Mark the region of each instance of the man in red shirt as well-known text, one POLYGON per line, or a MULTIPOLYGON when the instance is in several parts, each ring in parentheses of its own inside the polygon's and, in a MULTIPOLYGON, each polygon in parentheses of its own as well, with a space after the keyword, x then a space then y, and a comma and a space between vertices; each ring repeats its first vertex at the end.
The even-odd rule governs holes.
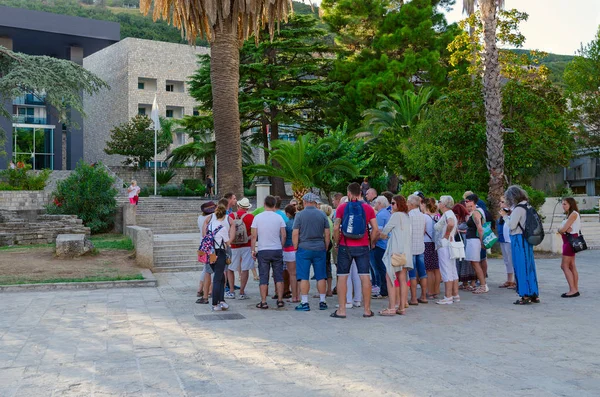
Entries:
POLYGON ((337 291, 339 303, 339 308, 330 315, 335 318, 346 318, 346 303, 347 281, 351 265, 354 260, 361 280, 361 285, 364 302, 364 312, 363 317, 372 317, 373 313, 370 308, 371 292, 370 269, 370 248, 374 246, 378 239, 379 233, 375 212, 372 207, 362 200, 361 187, 358 183, 352 183, 348 185, 347 192, 349 202, 340 205, 336 211, 334 227, 334 243, 338 246, 337 265, 337 291), (344 214, 351 202, 359 202, 362 207, 364 219, 364 235, 359 238, 353 238, 344 234, 343 225, 344 214), (369 225, 372 229, 368 231, 369 225))
MULTIPOLYGON (((251 254, 251 225, 255 216, 248 212, 252 205, 246 197, 237 202, 239 210, 228 215, 233 219, 233 224, 231 228, 230 237, 232 252, 231 263, 228 268, 227 275, 229 286, 234 285, 235 275, 235 271, 239 272, 241 276, 240 292, 239 299, 243 300, 248 298, 245 292, 250 270, 254 267, 254 260, 251 254), (236 223, 240 226, 236 228, 236 223), (245 233, 241 228, 245 228, 245 233)), ((235 299, 235 291, 231 290, 225 294, 226 298, 235 299)))

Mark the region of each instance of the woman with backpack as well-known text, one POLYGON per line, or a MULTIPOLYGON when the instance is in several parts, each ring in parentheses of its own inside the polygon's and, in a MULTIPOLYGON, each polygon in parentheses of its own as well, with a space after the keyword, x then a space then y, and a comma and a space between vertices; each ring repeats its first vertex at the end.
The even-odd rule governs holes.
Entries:
POLYGON ((226 310, 230 307, 225 301, 224 297, 225 277, 225 270, 227 258, 226 250, 229 245, 231 221, 227 214, 227 205, 221 199, 214 213, 207 223, 205 234, 209 231, 214 234, 214 253, 217 259, 210 265, 214 273, 212 295, 212 311, 218 311, 226 310))
POLYGON ((561 235, 563 239, 561 269, 563 270, 569 286, 569 291, 561 295, 562 298, 569 298, 581 296, 578 289, 578 272, 575 263, 575 253, 569 242, 569 234, 575 238, 579 235, 581 227, 581 219, 578 210, 577 202, 571 197, 563 199, 562 204, 566 217, 558 231, 561 235))
POLYGON ((517 285, 516 290, 521 298, 513 303, 517 305, 523 305, 540 302, 539 293, 535 263, 533 251, 533 246, 528 242, 523 233, 526 226, 527 217, 528 195, 520 186, 514 185, 507 189, 504 196, 506 203, 510 210, 510 215, 503 209, 500 210, 500 214, 509 225, 512 255, 515 279, 517 285))

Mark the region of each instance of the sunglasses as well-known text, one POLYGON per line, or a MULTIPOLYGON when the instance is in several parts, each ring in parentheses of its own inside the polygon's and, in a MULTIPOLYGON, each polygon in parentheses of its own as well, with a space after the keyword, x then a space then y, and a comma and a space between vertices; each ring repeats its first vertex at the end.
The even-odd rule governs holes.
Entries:
POLYGON ((391 204, 394 205, 397 203, 394 201, 393 200, 391 204))

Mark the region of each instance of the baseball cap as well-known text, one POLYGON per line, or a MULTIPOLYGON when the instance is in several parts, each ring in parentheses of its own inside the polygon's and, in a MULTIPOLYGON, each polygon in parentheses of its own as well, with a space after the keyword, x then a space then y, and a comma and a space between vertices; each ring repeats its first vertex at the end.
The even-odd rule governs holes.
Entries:
POLYGON ((303 201, 310 202, 320 203, 321 201, 318 195, 317 195, 313 193, 306 193, 302 198, 303 201))

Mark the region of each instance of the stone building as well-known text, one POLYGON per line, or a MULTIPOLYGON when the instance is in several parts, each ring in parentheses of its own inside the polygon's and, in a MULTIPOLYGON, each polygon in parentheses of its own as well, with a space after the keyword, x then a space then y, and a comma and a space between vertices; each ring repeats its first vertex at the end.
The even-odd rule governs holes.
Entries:
MULTIPOLYGON (((208 48, 131 38, 127 38, 83 59, 83 66, 109 84, 111 88, 91 97, 84 97, 84 109, 87 116, 84 122, 85 141, 84 158, 88 163, 100 161, 109 166, 121 165, 125 157, 118 155, 107 155, 104 151, 112 128, 129 120, 137 114, 145 114, 150 116, 153 100, 156 94, 161 117, 180 119, 186 115, 195 115, 196 102, 188 93, 187 81, 197 68, 198 55, 210 53, 208 48)), ((173 148, 186 143, 190 140, 184 132, 177 132, 174 136, 173 148)), ((158 161, 164 160, 166 154, 161 153, 158 161)))

